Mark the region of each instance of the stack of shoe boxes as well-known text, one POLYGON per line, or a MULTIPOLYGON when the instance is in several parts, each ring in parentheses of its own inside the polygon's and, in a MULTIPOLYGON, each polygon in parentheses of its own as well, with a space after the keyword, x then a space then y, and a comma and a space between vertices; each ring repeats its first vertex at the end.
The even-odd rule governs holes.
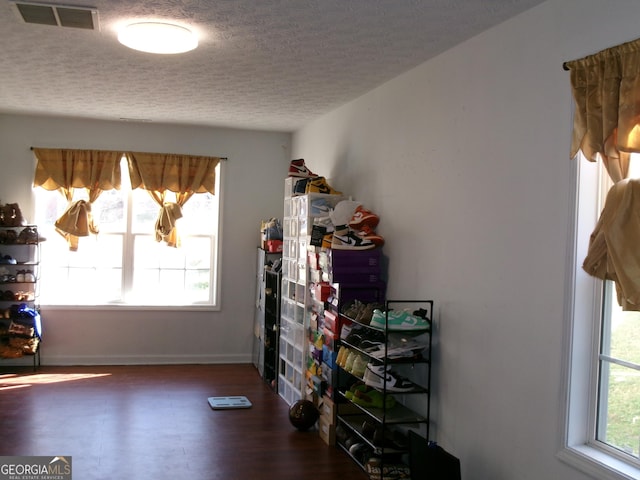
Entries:
MULTIPOLYGON (((340 313, 342 306, 356 299, 366 303, 383 302, 386 288, 386 284, 381 280, 381 268, 382 254, 380 249, 362 250, 324 250, 316 254, 316 262, 309 263, 317 266, 316 277, 325 281, 329 289, 327 298, 323 303, 322 313, 314 317, 317 328, 323 340, 320 372, 323 389, 323 394, 318 396, 318 404, 321 414, 318 426, 321 438, 329 445, 335 445, 336 413, 336 403, 338 399, 338 379, 336 359, 341 330, 346 320, 340 313)), ((316 350, 316 358, 320 357, 320 353, 316 350)), ((327 291, 323 288, 323 294, 327 291)))

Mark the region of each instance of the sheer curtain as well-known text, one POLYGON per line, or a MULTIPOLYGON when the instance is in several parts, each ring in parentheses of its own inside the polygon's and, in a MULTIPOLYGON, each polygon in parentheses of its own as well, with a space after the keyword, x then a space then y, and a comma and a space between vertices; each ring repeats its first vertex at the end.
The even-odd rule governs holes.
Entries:
POLYGON ((640 181, 628 178, 630 154, 640 152, 640 40, 635 40, 565 64, 571 75, 571 83, 575 106, 571 151, 571 158, 575 158, 580 151, 589 162, 602 161, 614 184, 608 194, 602 213, 590 238, 589 249, 583 264, 584 271, 598 278, 615 281, 619 304, 626 310, 640 310, 640 206, 640 181))
POLYGON ((165 242, 170 247, 180 247, 180 237, 177 229, 176 222, 182 215, 182 207, 194 193, 207 193, 215 194, 216 168, 222 158, 216 157, 195 156, 187 155, 134 152, 128 152, 127 156, 132 188, 146 189, 160 208, 155 227, 156 240, 165 242), (168 191, 174 192, 176 196, 176 202, 166 202, 166 195, 168 191))
POLYGON ((70 250, 74 251, 78 249, 79 237, 98 232, 98 227, 94 222, 90 207, 104 190, 119 189, 121 185, 121 176, 120 161, 124 152, 112 151, 57 149, 33 148, 37 161, 34 185, 50 190, 58 190, 67 200, 69 205, 64 213, 55 223, 57 230, 66 239, 70 250), (74 189, 83 188, 87 190, 89 198, 88 202, 84 200, 72 201, 74 189))

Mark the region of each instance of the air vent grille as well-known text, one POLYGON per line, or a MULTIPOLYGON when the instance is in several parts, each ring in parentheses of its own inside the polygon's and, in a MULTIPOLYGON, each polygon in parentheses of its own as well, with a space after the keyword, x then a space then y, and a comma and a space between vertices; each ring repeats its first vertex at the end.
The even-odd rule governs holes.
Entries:
POLYGON ((97 9, 89 7, 79 7, 26 2, 16 2, 12 2, 16 9, 19 17, 26 23, 30 23, 86 29, 93 30, 97 30, 97 9))

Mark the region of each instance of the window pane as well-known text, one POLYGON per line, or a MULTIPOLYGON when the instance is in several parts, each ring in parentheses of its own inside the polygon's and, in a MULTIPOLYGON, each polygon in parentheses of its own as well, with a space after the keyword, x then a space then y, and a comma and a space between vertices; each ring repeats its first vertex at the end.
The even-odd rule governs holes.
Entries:
POLYGON ((79 238, 79 249, 74 252, 69 250, 67 243, 56 231, 48 230, 48 240, 41 244, 42 253, 41 278, 41 302, 47 304, 103 304, 121 300, 122 284, 123 238, 121 234, 111 235, 103 233, 79 238))
POLYGON ((614 305, 611 320, 611 334, 610 356, 640 365, 640 312, 634 312, 630 311, 624 312, 616 305, 614 305))
POLYGON ((600 383, 598 403, 598 426, 596 434, 597 439, 632 456, 638 457, 640 444, 640 312, 623 312, 616 300, 615 287, 612 281, 606 281, 604 289, 604 303, 601 340, 600 383))
POLYGON ((184 238, 182 248, 169 248, 165 244, 157 242, 151 235, 135 235, 134 273, 132 290, 129 297, 133 301, 148 304, 157 304, 160 299, 169 304, 177 305, 182 304, 209 302, 210 270, 210 251, 211 239, 207 237, 203 238, 196 238, 188 237, 184 238))
POLYGON ((136 189, 132 191, 132 233, 144 233, 153 232, 155 229, 155 224, 158 217, 160 207, 153 199, 147 191, 140 189, 136 189))
POLYGON ((134 270, 138 269, 159 268, 159 261, 160 257, 158 254, 158 243, 149 235, 134 235, 134 270))
POLYGON ((92 205, 92 211, 96 225, 98 226, 100 232, 112 231, 119 232, 126 231, 125 204, 124 195, 122 191, 116 190, 110 190, 102 193, 92 205))
MULTIPOLYGON (((139 268, 134 270, 133 283, 132 290, 128 293, 127 298, 128 302, 143 304, 157 304, 161 294, 160 289, 160 280, 159 275, 160 271, 157 269, 145 269, 139 268)), ((169 304, 168 299, 163 299, 162 303, 169 304)))
POLYGON ((602 404, 600 408, 600 413, 606 420, 606 427, 604 431, 598 432, 598 439, 612 446, 637 457, 639 453, 640 435, 640 371, 607 362, 603 362, 602 369, 602 379, 600 397, 602 404))
POLYGON ((183 247, 186 257, 185 261, 187 268, 208 268, 211 263, 211 245, 212 241, 211 237, 189 237, 184 239, 183 240, 183 247))
POLYGON ((186 246, 179 248, 171 248, 166 246, 165 244, 157 243, 160 248, 158 248, 158 252, 160 268, 173 269, 184 269, 185 265, 185 260, 186 246))
POLYGON ((209 302, 210 278, 210 270, 191 270, 186 272, 186 293, 191 302, 198 303, 209 302))
POLYGON ((180 230, 186 234, 213 234, 217 224, 211 214, 212 211, 218 211, 217 202, 217 197, 207 193, 195 194, 187 201, 183 207, 183 216, 180 220, 180 230))

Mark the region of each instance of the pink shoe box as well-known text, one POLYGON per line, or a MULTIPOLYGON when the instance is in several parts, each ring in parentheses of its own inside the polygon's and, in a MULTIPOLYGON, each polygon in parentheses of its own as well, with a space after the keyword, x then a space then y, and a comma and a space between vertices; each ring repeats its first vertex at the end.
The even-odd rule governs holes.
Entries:
POLYGON ((338 318, 337 314, 330 310, 324 310, 324 327, 334 333, 339 334, 338 328, 339 326, 338 318))
POLYGON ((325 327, 323 330, 324 343, 329 349, 334 350, 335 350, 335 341, 338 339, 338 335, 334 332, 325 327))

